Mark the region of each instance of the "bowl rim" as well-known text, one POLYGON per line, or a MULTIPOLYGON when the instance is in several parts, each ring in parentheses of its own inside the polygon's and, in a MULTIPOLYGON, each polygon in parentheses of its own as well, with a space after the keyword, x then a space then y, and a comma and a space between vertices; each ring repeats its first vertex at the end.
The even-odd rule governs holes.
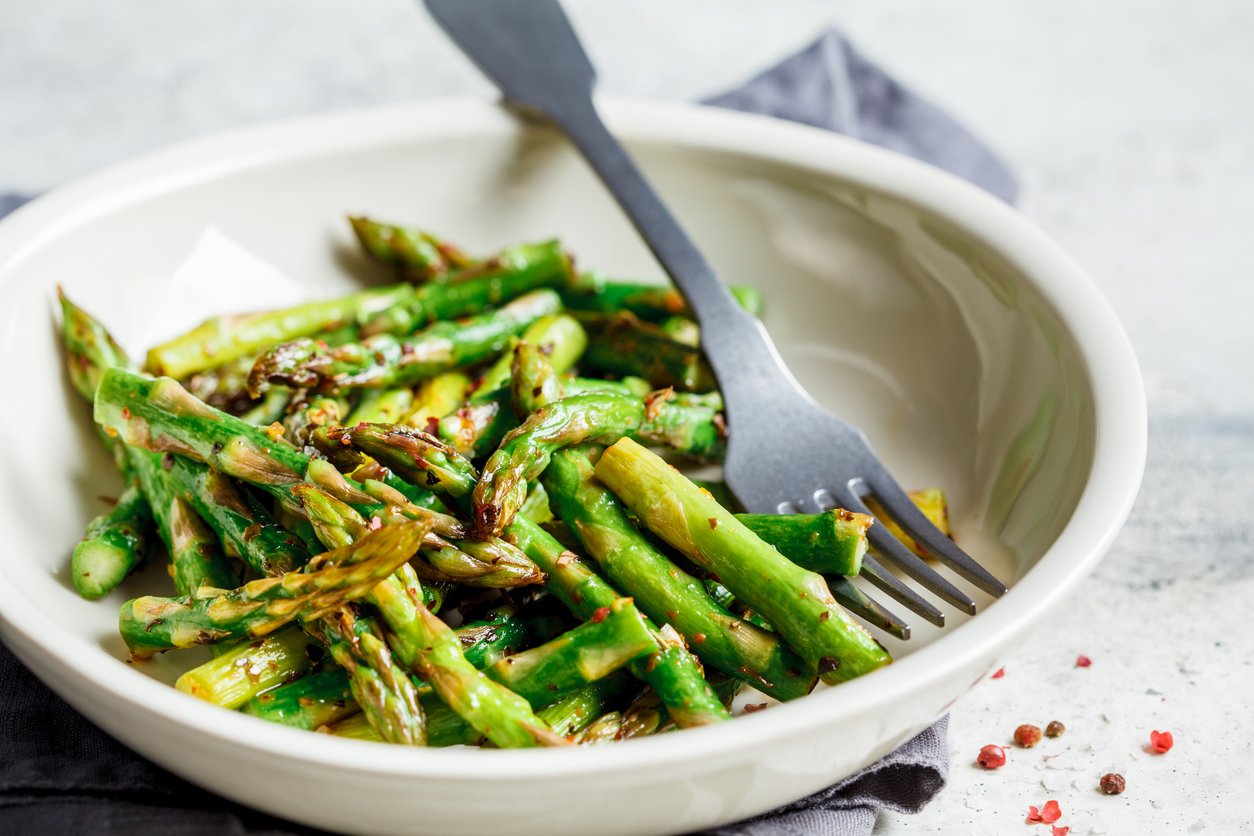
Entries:
MULTIPOLYGON (((1133 349, 1113 310, 1081 268, 1033 223, 1003 202, 963 180, 908 157, 820 129, 763 116, 689 104, 597 98, 611 129, 628 142, 669 145, 688 151, 729 153, 847 180, 944 217, 1023 274, 1071 333, 1092 389, 1095 438, 1091 471, 1073 514, 1054 543, 1002 599, 924 648, 869 676, 727 724, 636 740, 618 746, 518 751, 388 747, 272 725, 201 701, 136 671, 59 624, 16 590, 0 564, 0 636, 37 649, 81 682, 178 725, 252 752, 370 774, 503 781, 546 779, 580 773, 614 774, 750 749, 773 738, 803 733, 811 725, 874 711, 877 705, 920 691, 1002 646, 1037 621, 1090 571, 1111 544, 1131 509, 1144 470, 1147 428, 1145 392, 1133 349)), ((300 117, 236 129, 180 143, 113 166, 39 197, 0 221, 0 274, 47 238, 134 201, 229 172, 380 144, 479 134, 495 136, 519 132, 519 116, 491 100, 439 99, 300 117)))

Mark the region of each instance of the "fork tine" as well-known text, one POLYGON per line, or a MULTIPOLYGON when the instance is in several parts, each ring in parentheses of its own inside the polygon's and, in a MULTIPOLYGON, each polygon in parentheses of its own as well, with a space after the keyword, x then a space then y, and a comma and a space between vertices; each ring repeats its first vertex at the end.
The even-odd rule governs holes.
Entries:
POLYGON ((902 640, 908 640, 911 634, 909 625, 856 587, 847 578, 837 577, 829 580, 829 587, 833 595, 841 605, 872 625, 902 640))
MULTIPOLYGON (((929 590, 957 608, 974 615, 976 608, 974 600, 957 588, 931 568, 921 559, 902 544, 883 525, 872 525, 867 533, 868 540, 884 559, 929 590)), ((840 492, 838 498, 848 510, 873 515, 851 485, 840 492)))
POLYGON ((945 625, 945 615, 872 558, 864 555, 860 575, 911 610, 936 626, 941 627, 945 625))
POLYGON ((931 554, 962 577, 990 595, 999 597, 1008 591, 1006 586, 968 555, 931 523, 902 489, 883 469, 879 468, 877 473, 867 483, 873 495, 890 515, 931 554))
POLYGON ((940 575, 915 554, 910 551, 883 526, 872 526, 868 531, 868 538, 872 546, 876 548, 880 556, 926 588, 957 608, 972 615, 977 611, 974 600, 940 575))

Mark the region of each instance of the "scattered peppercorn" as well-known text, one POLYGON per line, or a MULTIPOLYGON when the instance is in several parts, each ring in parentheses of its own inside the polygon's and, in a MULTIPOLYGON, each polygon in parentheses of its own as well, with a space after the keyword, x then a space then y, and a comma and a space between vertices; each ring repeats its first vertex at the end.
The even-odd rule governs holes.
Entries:
POLYGON ((1088 657, 1084 655, 1078 655, 1074 667, 1083 668, 1089 668, 1092 664, 1092 660, 1088 657))
POLYGON ((1052 738, 1056 738, 1062 735, 1066 729, 1064 724, 1056 720, 1050 722, 1045 729, 1045 736, 1052 738))
POLYGON ((1101 776, 1099 783, 1099 787, 1102 792, 1108 795, 1115 795, 1122 794, 1126 788, 1126 782, 1124 776, 1114 773, 1107 773, 1101 776))
POLYGON ((1029 805, 1029 812, 1026 820, 1030 823, 1039 823, 1052 824, 1057 821, 1061 816, 1061 811, 1059 803, 1052 799, 1045 802, 1045 804, 1039 809, 1033 805, 1029 805))
POLYGON ((1005 668, 1003 667, 995 671, 991 676, 992 679, 998 679, 1002 678, 1005 674, 1005 668))
POLYGON ((993 744, 989 744, 981 748, 977 757, 977 764, 984 769, 995 769, 1004 765, 1007 761, 1005 750, 1001 747, 993 744))
POLYGON ((1015 743, 1024 748, 1031 748, 1038 744, 1042 737, 1042 732, 1040 728, 1034 725, 1028 724, 1023 724, 1016 728, 1013 737, 1015 743))
POLYGON ((1170 750, 1174 744, 1173 734, 1170 731, 1162 732, 1155 730, 1150 733, 1150 744, 1153 751, 1159 754, 1163 754, 1170 750))

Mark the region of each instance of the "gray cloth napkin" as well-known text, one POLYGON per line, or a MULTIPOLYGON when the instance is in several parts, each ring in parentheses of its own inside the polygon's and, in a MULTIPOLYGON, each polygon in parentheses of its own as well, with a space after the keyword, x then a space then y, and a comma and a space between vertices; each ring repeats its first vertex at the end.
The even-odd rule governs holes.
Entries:
MULTIPOLYGON (((148 832, 167 834, 311 834, 315 831, 241 807, 184 782, 130 751, 85 720, 28 672, 6 648, 0 647, 0 833, 121 834, 148 832)), ((1007 168, 960 125, 906 89, 858 53, 837 32, 828 32, 811 46, 735 90, 708 101, 711 105, 766 114, 836 131, 914 156, 976 183, 1006 201, 1012 201, 1018 188, 1007 168)), ((710 836, 862 836, 871 833, 880 809, 916 813, 943 788, 948 775, 947 719, 943 719, 880 761, 824 791, 754 819, 710 831, 710 836)), ((0 217, 26 200, 26 196, 0 193, 0 217)))

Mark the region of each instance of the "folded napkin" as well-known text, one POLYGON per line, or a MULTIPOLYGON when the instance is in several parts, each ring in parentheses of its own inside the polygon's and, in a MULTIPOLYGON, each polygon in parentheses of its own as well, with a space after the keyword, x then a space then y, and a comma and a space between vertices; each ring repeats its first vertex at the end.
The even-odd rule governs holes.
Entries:
MULTIPOLYGON (((173 836, 236 834, 314 834, 320 832, 241 807, 183 781, 130 751, 85 720, 27 671, 6 648, 0 647, 0 833, 119 834, 150 832, 173 836)), ((914 156, 976 183, 1006 201, 1012 201, 1018 188, 1008 169, 960 125, 906 89, 858 53, 837 32, 828 32, 811 46, 735 90, 710 100, 707 104, 775 116, 846 134, 914 156)), ((711 831, 711 836, 862 836, 871 833, 880 809, 916 813, 943 788, 948 774, 947 719, 943 719, 881 761, 819 793, 757 818, 711 831)), ((26 198, 15 194, 0 194, 0 216, 18 207, 26 198)))

